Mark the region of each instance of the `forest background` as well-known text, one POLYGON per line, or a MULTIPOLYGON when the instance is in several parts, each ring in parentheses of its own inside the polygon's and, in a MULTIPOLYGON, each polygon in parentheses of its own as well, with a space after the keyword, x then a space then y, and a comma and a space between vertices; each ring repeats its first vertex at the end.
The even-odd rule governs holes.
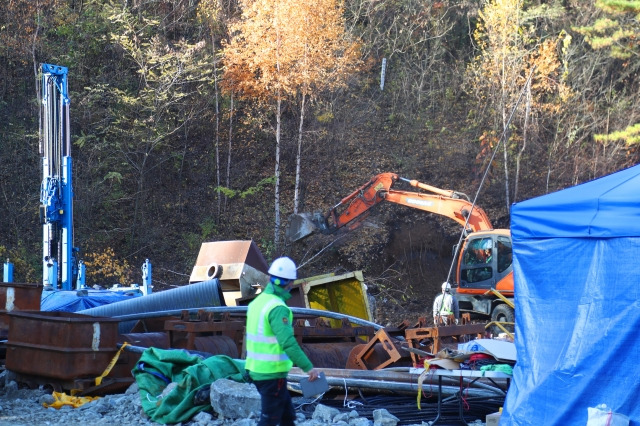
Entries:
POLYGON ((74 170, 74 240, 87 267, 87 284, 139 283, 143 260, 151 259, 155 291, 187 283, 201 244, 211 240, 254 240, 268 261, 285 253, 300 263, 300 277, 362 269, 368 286, 379 302, 377 320, 382 323, 426 311, 446 276, 460 228, 449 219, 395 205, 381 205, 357 231, 331 236, 316 235, 292 244, 283 238, 289 213, 327 210, 378 173, 391 172, 438 187, 465 192, 486 210, 495 228, 508 227, 510 204, 605 175, 637 163, 640 132, 639 77, 640 5, 638 1, 408 0, 99 0, 5 0, 0 11, 0 257, 14 262, 16 282, 41 282, 42 235, 39 216, 41 169, 39 150, 39 63, 68 66, 74 170))

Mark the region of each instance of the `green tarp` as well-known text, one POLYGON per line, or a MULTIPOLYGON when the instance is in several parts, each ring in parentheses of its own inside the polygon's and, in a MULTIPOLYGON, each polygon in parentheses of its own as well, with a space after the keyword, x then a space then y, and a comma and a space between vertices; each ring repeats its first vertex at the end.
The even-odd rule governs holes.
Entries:
POLYGON ((245 361, 231 358, 224 355, 217 355, 205 359, 182 350, 166 350, 154 348, 150 348, 144 351, 137 365, 132 371, 133 376, 138 384, 142 407, 145 412, 153 421, 164 424, 172 424, 187 421, 197 413, 212 408, 209 403, 202 405, 194 405, 194 396, 198 390, 204 388, 208 389, 215 380, 223 378, 240 382, 244 382, 245 361), (177 385, 163 397, 163 390, 174 381, 177 385))

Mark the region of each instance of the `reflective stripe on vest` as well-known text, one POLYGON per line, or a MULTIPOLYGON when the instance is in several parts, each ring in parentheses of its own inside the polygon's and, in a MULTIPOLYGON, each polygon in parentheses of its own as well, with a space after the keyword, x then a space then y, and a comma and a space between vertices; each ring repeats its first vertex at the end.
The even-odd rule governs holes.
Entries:
POLYGON ((441 305, 440 314, 443 315, 453 315, 453 313, 451 309, 452 303, 452 296, 448 294, 444 294, 441 300, 441 305))
MULTIPOLYGON (((274 307, 287 305, 280 298, 272 294, 263 293, 252 302, 251 301, 247 314, 247 320, 246 337, 247 343, 246 368, 251 371, 259 373, 273 373, 288 372, 291 368, 293 364, 278 343, 269 323, 268 318, 269 314, 274 307)), ((289 321, 292 322, 293 318, 291 311, 289 309, 289 321)))

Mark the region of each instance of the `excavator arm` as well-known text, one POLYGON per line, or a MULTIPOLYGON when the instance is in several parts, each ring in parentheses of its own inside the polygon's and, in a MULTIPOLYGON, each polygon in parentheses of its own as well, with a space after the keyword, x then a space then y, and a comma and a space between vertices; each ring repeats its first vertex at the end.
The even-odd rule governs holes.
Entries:
POLYGON ((319 213, 310 214, 306 213, 291 216, 289 220, 289 227, 286 234, 289 241, 296 241, 305 237, 316 231, 324 233, 332 233, 342 228, 351 230, 360 226, 372 208, 383 202, 389 202, 444 216, 454 220, 472 232, 493 229, 485 212, 479 207, 474 207, 465 194, 450 190, 445 190, 413 180, 402 178, 393 173, 383 173, 375 176, 368 182, 344 198, 324 215, 319 213), (417 188, 427 192, 419 192, 396 190, 391 187, 399 180, 404 181, 417 188))

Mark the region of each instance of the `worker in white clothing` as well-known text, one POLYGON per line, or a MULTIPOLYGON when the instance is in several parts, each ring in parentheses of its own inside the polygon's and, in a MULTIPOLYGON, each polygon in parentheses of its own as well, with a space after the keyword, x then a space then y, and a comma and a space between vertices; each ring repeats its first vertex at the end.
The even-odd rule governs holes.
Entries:
POLYGON ((448 282, 444 282, 441 287, 443 292, 435 298, 433 305, 433 313, 434 323, 436 326, 442 324, 447 325, 453 323, 458 324, 459 318, 459 308, 457 299, 451 294, 451 286, 448 282))

